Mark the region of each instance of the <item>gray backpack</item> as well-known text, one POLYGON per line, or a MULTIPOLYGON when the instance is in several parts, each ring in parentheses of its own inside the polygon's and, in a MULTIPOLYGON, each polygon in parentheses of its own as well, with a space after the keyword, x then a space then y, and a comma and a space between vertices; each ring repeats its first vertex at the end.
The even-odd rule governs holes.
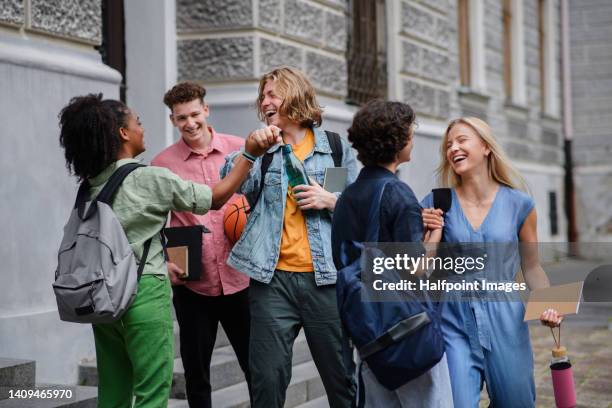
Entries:
POLYGON ((74 208, 64 229, 64 234, 58 254, 58 264, 55 274, 55 281, 52 286, 56 297, 60 319, 64 321, 83 323, 108 323, 119 319, 135 299, 138 283, 145 264, 152 238, 146 241, 141 261, 139 265, 124 230, 111 207, 113 196, 126 176, 143 164, 129 163, 118 168, 112 175, 96 198, 88 201, 89 182, 85 181, 80 186, 74 208))

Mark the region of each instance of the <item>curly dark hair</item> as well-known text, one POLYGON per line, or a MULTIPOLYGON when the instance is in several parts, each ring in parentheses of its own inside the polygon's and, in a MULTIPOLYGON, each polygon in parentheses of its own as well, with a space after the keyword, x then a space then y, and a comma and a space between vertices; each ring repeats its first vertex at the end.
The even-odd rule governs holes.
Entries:
POLYGON ((409 105, 404 103, 379 100, 372 100, 364 105, 355 115, 351 126, 348 130, 348 139, 358 153, 357 158, 366 166, 383 165, 393 162, 398 154, 408 143, 409 139, 412 135, 411 129, 415 119, 415 113, 409 105))
POLYGON ((166 93, 163 100, 165 105, 172 111, 173 105, 190 102, 195 99, 199 99, 202 103, 206 94, 206 89, 202 86, 194 82, 182 82, 177 84, 168 91, 166 93))
POLYGON ((121 144, 119 133, 119 127, 125 127, 130 110, 126 105, 119 101, 113 100, 102 100, 102 93, 75 97, 59 112, 60 134, 59 141, 65 152, 66 166, 71 174, 78 176, 81 180, 95 176, 116 160, 121 144))

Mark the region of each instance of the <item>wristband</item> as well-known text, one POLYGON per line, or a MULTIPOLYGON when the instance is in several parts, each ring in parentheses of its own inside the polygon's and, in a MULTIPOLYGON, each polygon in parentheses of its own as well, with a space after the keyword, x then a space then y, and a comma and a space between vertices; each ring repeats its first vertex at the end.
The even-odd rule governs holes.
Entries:
POLYGON ((242 154, 250 163, 254 163, 257 159, 256 157, 252 155, 245 151, 243 151, 242 154))

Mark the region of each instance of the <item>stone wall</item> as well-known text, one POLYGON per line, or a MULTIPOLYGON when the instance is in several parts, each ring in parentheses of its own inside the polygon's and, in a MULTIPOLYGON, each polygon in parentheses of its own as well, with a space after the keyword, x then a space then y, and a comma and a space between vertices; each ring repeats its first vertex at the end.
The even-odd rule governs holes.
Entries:
POLYGON ((577 222, 580 240, 586 242, 612 242, 612 211, 610 207, 612 200, 612 167, 610 159, 612 152, 612 3, 604 0, 585 0, 580 2, 570 1, 570 32, 572 73, 573 150, 576 167, 576 190, 577 222))
POLYGON ((177 0, 178 70, 179 79, 198 80, 210 85, 246 80, 252 81, 258 79, 262 74, 279 65, 291 65, 302 69, 312 80, 319 93, 337 99, 343 99, 346 95, 346 5, 344 1, 285 0, 232 0, 225 2, 223 8, 218 7, 218 2, 211 0, 177 0))
MULTIPOLYGON (((453 0, 387 0, 386 5, 386 28, 388 53, 390 98, 408 102, 415 108, 422 126, 416 136, 440 138, 449 118, 468 115, 477 116, 489 122, 512 158, 521 164, 531 188, 557 192, 557 208, 563 208, 562 197, 563 156, 560 117, 544 115, 541 110, 538 25, 538 0, 524 0, 523 9, 527 99, 524 107, 508 104, 504 93, 502 15, 501 3, 497 0, 483 0, 486 73, 486 88, 477 92, 459 87, 457 20, 457 2, 453 0), (536 185, 547 179, 545 186, 536 185)), ((349 12, 348 2, 339 0, 230 0, 221 11, 214 0, 177 0, 178 78, 203 81, 210 90, 214 121, 215 111, 222 111, 223 124, 231 123, 232 115, 254 116, 252 104, 256 82, 260 75, 276 66, 285 64, 297 66, 306 72, 314 83, 320 96, 328 98, 342 113, 342 124, 338 124, 342 131, 349 125, 351 109, 344 102, 347 91, 346 47, 349 12), (244 105, 237 109, 237 98, 244 105)), ((430 164, 405 179, 410 182, 427 179, 436 166, 430 159, 430 164)), ((545 197, 538 202, 542 230, 548 230, 548 203, 545 197)), ((556 237, 543 236, 548 239, 563 239, 565 221, 560 210, 560 235, 556 237)), ((558 22, 558 0, 553 0, 557 11, 555 18, 558 22)), ((426 155, 437 157, 435 148, 426 155)), ((240 128, 243 133, 253 121, 240 128)))
POLYGON ((454 87, 457 76, 456 65, 451 64, 450 56, 451 24, 452 7, 448 0, 438 0, 436 1, 399 1, 400 24, 395 41, 398 41, 401 55, 397 82, 401 89, 398 95, 402 100, 408 102, 421 116, 445 121, 450 116, 450 92, 454 87))
POLYGON ((4 23, 51 36, 63 37, 75 41, 98 45, 101 41, 101 26, 102 22, 100 0, 32 0, 28 3, 24 0, 5 0, 0 11, 0 24, 4 23))
POLYGON ((490 122, 499 137, 506 138, 510 153, 517 159, 558 165, 562 163, 562 157, 559 116, 542 120, 540 86, 537 0, 527 0, 524 4, 524 25, 527 101, 526 106, 513 106, 507 103, 504 90, 502 14, 501 3, 496 0, 484 0, 485 52, 487 90, 479 94, 471 89, 459 90, 459 75, 456 1, 439 0, 435 2, 419 0, 398 0, 401 13, 399 31, 397 35, 401 55, 398 72, 390 74, 399 76, 401 89, 400 95, 403 100, 412 104, 421 116, 436 119, 444 123, 452 116, 474 115, 490 122))
MULTIPOLYGON (((539 216, 540 238, 546 240, 559 240, 565 237, 565 221, 562 209, 563 145, 560 117, 544 115, 541 109, 538 24, 538 0, 523 0, 523 23, 525 52, 527 100, 525 106, 516 106, 508 103, 504 90, 502 9, 500 0, 483 0, 483 12, 486 89, 478 91, 460 87, 459 70, 457 2, 453 0, 389 0, 394 2, 391 10, 398 13, 399 26, 390 39, 400 51, 395 55, 398 60, 396 71, 389 74, 397 76, 390 81, 399 87, 397 94, 400 99, 412 105, 417 112, 419 121, 438 125, 438 133, 429 136, 440 138, 449 119, 461 116, 478 116, 489 123, 507 151, 526 178, 536 201, 539 216), (548 191, 556 191, 558 199, 559 234, 551 237, 548 213, 548 191)), ((420 187, 421 180, 432 180, 431 176, 425 173, 433 171, 434 165, 424 163, 426 170, 412 170, 415 174, 405 177, 410 183, 420 187)), ((430 156, 429 162, 439 160, 429 138, 427 144, 430 156)), ((556 19, 558 23, 559 4, 555 1, 556 19)), ((557 50, 561 50, 559 37, 557 50)), ((560 59, 557 68, 560 73, 560 59)))
POLYGON ((0 171, 4 180, 0 185, 0 222, 4 237, 0 246, 0 274, 3 278, 0 288, 0 357, 36 360, 37 382, 74 384, 77 380, 78 363, 84 358, 90 358, 95 354, 91 326, 60 322, 51 286, 63 229, 76 195, 77 180, 66 172, 63 152, 59 145, 58 112, 73 96, 102 91, 107 98, 118 98, 121 74, 104 65, 93 45, 100 42, 101 24, 100 0, 74 1, 24 1, 2 0, 0 15, 0 77, 2 85, 0 96, 0 171))

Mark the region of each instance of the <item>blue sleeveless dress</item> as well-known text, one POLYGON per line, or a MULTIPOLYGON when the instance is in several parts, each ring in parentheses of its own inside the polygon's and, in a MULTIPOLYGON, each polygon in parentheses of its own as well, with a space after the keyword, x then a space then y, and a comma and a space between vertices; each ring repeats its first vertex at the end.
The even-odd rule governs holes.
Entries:
MULTIPOLYGON (((453 299, 459 292, 449 292, 444 301, 440 303, 442 323, 454 402, 455 407, 478 407, 482 382, 486 383, 492 406, 518 408, 535 406, 535 387, 533 375, 533 357, 527 324, 523 322, 524 308, 516 292, 498 294, 504 299, 484 300, 472 297, 468 300, 453 299)), ((489 258, 482 276, 490 281, 514 282, 520 266, 520 257, 518 249, 519 232, 527 216, 535 206, 533 200, 523 192, 501 185, 490 209, 479 229, 474 229, 465 216, 459 202, 456 192, 452 188, 452 206, 445 216, 444 240, 450 243, 499 243, 503 245, 487 245, 488 250, 493 248, 495 255, 489 258)), ((424 208, 433 207, 433 196, 430 192, 421 203, 424 208)))

